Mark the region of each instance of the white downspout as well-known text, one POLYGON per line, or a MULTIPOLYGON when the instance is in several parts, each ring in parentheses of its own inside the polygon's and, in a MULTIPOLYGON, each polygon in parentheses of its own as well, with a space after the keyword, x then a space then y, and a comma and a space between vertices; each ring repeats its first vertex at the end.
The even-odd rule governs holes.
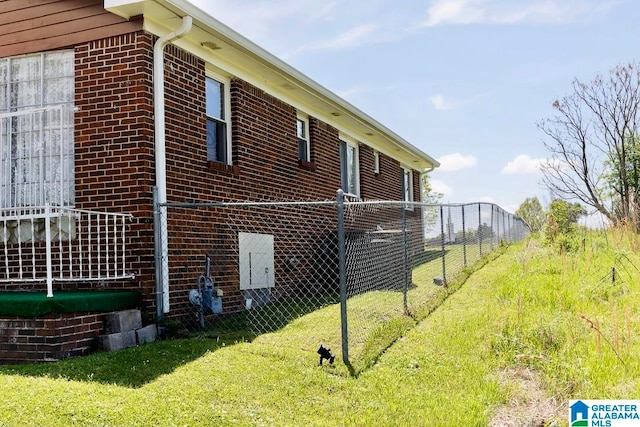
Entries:
MULTIPOLYGON (((171 42, 187 34, 192 29, 192 16, 185 16, 179 29, 159 38, 154 46, 153 81, 154 105, 155 145, 155 163, 156 183, 158 198, 158 203, 167 203, 166 172, 166 149, 164 81, 164 47, 171 42)), ((160 228, 160 244, 155 246, 161 248, 160 260, 162 265, 161 272, 161 277, 156 277, 156 303, 159 307, 162 302, 164 314, 169 312, 168 250, 168 237, 166 209, 161 215, 160 228)))

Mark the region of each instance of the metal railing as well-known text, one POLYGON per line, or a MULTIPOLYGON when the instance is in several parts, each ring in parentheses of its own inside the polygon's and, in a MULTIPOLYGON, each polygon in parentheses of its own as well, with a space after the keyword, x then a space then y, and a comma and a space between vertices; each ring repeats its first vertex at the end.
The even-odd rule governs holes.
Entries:
POLYGON ((108 213, 45 205, 36 207, 5 208, 0 210, 0 240, 2 260, 0 270, 0 283, 13 283, 19 285, 42 282, 46 283, 47 297, 53 297, 53 283, 67 281, 98 281, 115 280, 132 278, 133 274, 127 272, 126 247, 127 222, 134 217, 130 214, 108 213))

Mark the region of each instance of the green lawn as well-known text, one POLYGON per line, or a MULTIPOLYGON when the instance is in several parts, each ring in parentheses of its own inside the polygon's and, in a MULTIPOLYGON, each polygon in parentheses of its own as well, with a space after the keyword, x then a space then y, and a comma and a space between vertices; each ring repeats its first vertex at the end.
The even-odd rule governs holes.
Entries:
POLYGON ((233 343, 210 339, 189 339, 165 341, 108 354, 104 353, 47 365, 0 367, 0 426, 158 426, 231 425, 266 426, 485 426, 501 412, 518 419, 521 426, 542 399, 551 408, 543 422, 568 425, 568 399, 633 399, 640 395, 640 342, 637 338, 640 322, 640 245, 636 236, 589 234, 580 253, 560 255, 534 241, 509 247, 501 256, 473 273, 460 289, 420 285, 411 291, 447 293, 440 298, 440 305, 424 311, 423 320, 399 316, 400 326, 377 310, 378 298, 366 294, 350 303, 372 327, 361 344, 362 350, 373 341, 386 342, 384 352, 367 361, 361 355, 362 365, 355 376, 337 359, 335 365, 318 366, 317 345, 325 340, 340 357, 340 349, 334 345, 337 308, 331 305, 292 322, 279 331, 258 336, 251 342, 233 343), (611 280, 612 267, 617 271, 616 281, 611 280), (388 326, 376 330, 376 323, 388 326), (398 340, 393 334, 404 331, 398 340))

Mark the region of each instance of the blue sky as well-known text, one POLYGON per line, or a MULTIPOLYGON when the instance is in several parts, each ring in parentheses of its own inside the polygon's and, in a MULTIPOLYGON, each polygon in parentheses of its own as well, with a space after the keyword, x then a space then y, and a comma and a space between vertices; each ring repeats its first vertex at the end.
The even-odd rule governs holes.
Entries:
POLYGON ((430 174, 433 188, 445 194, 442 201, 454 203, 493 202, 512 212, 528 197, 537 196, 545 206, 552 196, 540 183, 539 162, 547 156, 536 122, 553 115, 552 100, 570 94, 573 79, 588 81, 618 65, 636 61, 640 56, 640 2, 636 0, 197 0, 190 0, 197 6, 365 112, 440 162, 442 166, 430 174))

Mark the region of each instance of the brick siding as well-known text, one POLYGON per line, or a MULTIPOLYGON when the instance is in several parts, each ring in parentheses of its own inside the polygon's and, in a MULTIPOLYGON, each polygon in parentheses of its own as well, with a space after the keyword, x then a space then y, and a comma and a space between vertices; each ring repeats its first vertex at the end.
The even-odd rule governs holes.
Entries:
MULTIPOLYGON (((204 61, 170 44, 165 50, 167 190, 169 202, 334 200, 340 181, 339 130, 308 113, 311 159, 310 164, 299 164, 295 108, 245 81, 235 78, 230 83, 233 168, 207 162, 205 86, 206 73, 204 61)), ((154 254, 152 189, 155 184, 153 102, 153 36, 140 31, 81 44, 75 47, 75 102, 78 109, 75 116, 75 158, 76 204, 78 208, 132 213, 135 217, 127 233, 127 256, 136 280, 107 284, 107 286, 141 290, 145 312, 155 314, 154 254)), ((170 248, 182 248, 170 254, 171 301, 188 307, 187 292, 202 271, 202 260, 205 254, 217 255, 216 277, 225 294, 225 306, 237 311, 244 304, 238 287, 237 266, 237 230, 228 228, 229 214, 215 211, 177 211, 170 212, 170 248), (189 235, 180 234, 183 229, 191 230, 189 235)), ((398 199, 402 197, 402 169, 399 162, 388 156, 380 154, 380 173, 373 171, 374 151, 363 142, 359 150, 361 196, 366 199, 398 199)), ((244 212, 246 223, 285 222, 288 218, 266 213, 262 218, 244 212)), ((414 196, 419 200, 419 174, 414 172, 414 196)), ((304 235, 304 228, 294 228, 287 231, 293 235, 304 235)), ((327 219, 308 214, 307 222, 327 219)))
POLYGON ((76 206, 81 209, 130 213, 135 216, 127 232, 127 257, 131 270, 136 276, 135 280, 107 284, 111 288, 127 288, 141 290, 144 304, 150 305, 154 304, 153 204, 154 166, 153 135, 152 37, 142 31, 95 41, 75 46, 75 103, 77 110, 75 117, 75 158, 76 206))
POLYGON ((42 362, 56 360, 73 356, 84 355, 95 349, 95 338, 101 334, 103 330, 102 315, 94 313, 64 313, 62 314, 51 314, 38 318, 0 317, 0 363, 5 364, 31 362, 42 362))

